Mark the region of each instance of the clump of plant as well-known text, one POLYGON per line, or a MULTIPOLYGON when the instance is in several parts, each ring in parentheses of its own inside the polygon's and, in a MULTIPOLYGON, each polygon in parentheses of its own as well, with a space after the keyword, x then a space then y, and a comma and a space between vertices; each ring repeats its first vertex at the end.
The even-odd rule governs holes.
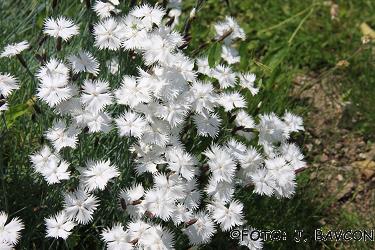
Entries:
MULTIPOLYGON (((56 42, 56 54, 43 61, 38 71, 33 73, 38 81, 35 105, 46 107, 53 112, 53 125, 44 133, 45 145, 30 156, 33 170, 51 186, 59 185, 62 194, 61 209, 45 219, 46 237, 67 239, 78 228, 93 222, 97 211, 108 206, 98 198, 105 189, 118 201, 118 212, 128 215, 125 220, 108 222, 112 227, 101 230, 101 237, 109 249, 173 249, 177 237, 186 237, 192 246, 209 243, 217 231, 228 232, 235 228, 251 226, 244 219, 244 203, 237 195, 240 191, 261 195, 290 198, 294 193, 296 186, 296 172, 306 167, 298 145, 290 142, 290 134, 303 130, 302 119, 287 111, 281 118, 271 112, 254 117, 247 112, 246 96, 254 96, 260 91, 255 74, 248 72, 235 72, 231 66, 241 61, 235 43, 245 39, 245 33, 231 16, 215 25, 216 36, 210 42, 216 44, 206 57, 184 52, 190 46, 188 37, 175 30, 181 11, 177 1, 170 1, 168 11, 158 5, 145 4, 133 7, 126 15, 118 6, 118 1, 97 1, 93 7, 100 20, 93 25, 92 34, 95 41, 92 47, 81 48, 66 58, 59 57, 59 51, 70 45, 68 41, 83 34, 77 24, 67 16, 51 17, 45 21, 43 33, 56 42), (94 135, 111 136, 128 144, 126 150, 117 150, 116 155, 126 155, 127 161, 120 161, 116 158, 100 158, 96 155, 82 155, 83 141, 94 135), (138 62, 136 74, 124 73, 121 82, 109 82, 99 69, 101 64, 111 73, 127 72, 118 63, 117 53, 120 49, 126 51, 134 64, 138 62), (131 182, 126 183, 118 193, 110 187, 117 185, 117 180, 132 174, 131 182), (114 58, 108 61, 101 58, 100 51, 105 51, 114 58), (222 64, 215 63, 220 56, 224 60, 222 64), (84 165, 75 165, 84 160, 84 165)), ((13 220, 14 227, 5 226, 7 215, 0 214, 0 237, 1 247, 10 248, 15 245, 24 226, 18 218, 13 220)), ((20 83, 10 73, 1 73, 0 86, 3 113, 8 109, 7 98, 11 93, 19 88, 20 83)), ((0 57, 17 57, 26 68, 27 64, 21 55, 29 46, 27 41, 6 46, 0 57)), ((253 249, 261 249, 262 241, 244 237, 238 243, 253 249)), ((193 9, 185 26, 185 31, 196 15, 193 9)), ((116 150, 117 145, 113 143, 106 146, 116 150)), ((90 147, 100 147, 94 144, 90 147)))

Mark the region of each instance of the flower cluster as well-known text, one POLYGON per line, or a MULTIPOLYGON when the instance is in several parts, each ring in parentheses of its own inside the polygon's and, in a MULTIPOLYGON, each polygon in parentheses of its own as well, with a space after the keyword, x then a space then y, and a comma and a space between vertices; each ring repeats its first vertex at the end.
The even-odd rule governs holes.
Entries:
POLYGON ((8 221, 8 216, 4 211, 0 212, 0 249, 8 250, 13 249, 13 248, 17 243, 20 237, 20 231, 25 228, 24 227, 23 222, 18 218, 17 217, 12 219, 13 220, 8 221))
MULTIPOLYGON (((172 28, 180 15, 180 1, 169 1, 170 12, 157 5, 153 7, 147 4, 135 7, 125 16, 115 16, 120 12, 118 1, 97 1, 93 7, 100 20, 93 26, 94 45, 97 49, 113 51, 127 50, 143 59, 136 75, 123 75, 121 83, 115 88, 101 75, 100 64, 111 66, 109 70, 116 75, 118 66, 115 61, 103 62, 92 52, 83 50, 64 59, 51 58, 35 73, 39 83, 36 96, 56 113, 56 120, 44 135, 48 143, 30 157, 35 172, 41 175, 49 185, 66 182, 73 176, 78 177, 79 183, 75 189, 64 192, 63 209, 45 220, 47 237, 67 239, 75 227, 92 222, 100 202, 97 194, 116 181, 124 169, 107 159, 95 160, 87 159, 86 165, 75 169, 63 156, 62 151, 69 152, 79 146, 81 137, 89 133, 106 133, 115 129, 119 137, 132 139, 131 151, 137 180, 123 189, 117 196, 123 210, 130 217, 130 221, 115 222, 113 226, 102 231, 101 236, 109 249, 174 249, 176 229, 186 235, 192 245, 200 245, 210 242, 214 234, 219 230, 227 232, 236 227, 246 226, 244 204, 234 195, 241 190, 249 190, 261 195, 281 197, 291 197, 295 191, 296 170, 306 167, 298 145, 290 142, 290 134, 303 130, 302 119, 287 111, 281 118, 272 112, 253 117, 246 111, 247 103, 243 93, 257 94, 260 88, 255 85, 255 74, 243 72, 235 72, 231 64, 239 62, 240 58, 234 46, 236 41, 245 39, 245 33, 232 17, 227 17, 215 26, 218 41, 223 41, 222 59, 227 62, 210 68, 207 57, 191 58, 179 48, 186 42, 181 34, 172 28), (203 138, 211 144, 198 152, 199 145, 187 146, 187 142, 198 143, 203 138), (123 107, 125 111, 120 115, 111 113, 111 106, 123 107), (73 75, 83 75, 85 79, 80 82, 74 79, 73 75), (166 20, 167 16, 175 18, 172 24, 166 20)), ((79 27, 71 20, 65 17, 46 19, 44 32, 49 36, 66 41, 79 33, 79 27)), ((5 97, 18 86, 16 80, 8 74, 0 75, 0 92, 5 97)), ((262 247, 260 242, 242 241, 238 244, 256 248, 262 247)))

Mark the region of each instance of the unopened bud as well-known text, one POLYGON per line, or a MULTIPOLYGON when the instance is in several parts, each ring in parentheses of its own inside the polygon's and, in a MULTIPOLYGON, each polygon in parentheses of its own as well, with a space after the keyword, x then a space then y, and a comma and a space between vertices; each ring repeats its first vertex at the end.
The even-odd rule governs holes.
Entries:
POLYGON ((130 243, 134 245, 138 243, 139 239, 137 238, 129 242, 130 243))
POLYGON ((148 211, 146 211, 145 214, 146 217, 150 218, 154 218, 155 216, 152 212, 148 211))
POLYGON ((193 8, 190 13, 189 17, 190 19, 194 19, 196 15, 196 8, 193 8))
POLYGON ((122 197, 120 200, 120 203, 123 210, 126 210, 127 208, 127 206, 125 201, 122 197))
POLYGON ((131 201, 131 205, 137 205, 142 203, 142 200, 138 199, 139 200, 136 200, 132 202, 131 201))
POLYGON ((186 222, 185 223, 185 224, 187 227, 194 224, 199 220, 197 219, 192 219, 186 222))

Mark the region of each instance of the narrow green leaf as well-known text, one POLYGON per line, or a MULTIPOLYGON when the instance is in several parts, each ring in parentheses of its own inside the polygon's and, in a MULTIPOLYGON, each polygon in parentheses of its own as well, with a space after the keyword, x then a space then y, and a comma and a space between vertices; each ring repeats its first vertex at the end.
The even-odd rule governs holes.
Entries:
POLYGON ((240 69, 243 71, 245 71, 247 67, 248 66, 250 61, 247 55, 248 55, 248 44, 246 43, 241 43, 241 44, 238 51, 239 51, 240 59, 240 69))
POLYGON ((273 71, 279 64, 283 62, 283 61, 287 56, 289 53, 289 49, 288 47, 284 47, 275 53, 268 62, 267 64, 272 70, 273 71))
POLYGON ((10 109, 5 112, 5 118, 7 127, 10 128, 18 118, 24 115, 28 114, 32 114, 33 110, 32 103, 32 101, 30 100, 26 102, 26 103, 13 106, 11 106, 8 108, 10 109))
POLYGON ((216 42, 210 47, 208 55, 208 61, 209 65, 211 68, 216 66, 219 62, 221 58, 221 51, 222 49, 221 44, 220 44, 216 42))

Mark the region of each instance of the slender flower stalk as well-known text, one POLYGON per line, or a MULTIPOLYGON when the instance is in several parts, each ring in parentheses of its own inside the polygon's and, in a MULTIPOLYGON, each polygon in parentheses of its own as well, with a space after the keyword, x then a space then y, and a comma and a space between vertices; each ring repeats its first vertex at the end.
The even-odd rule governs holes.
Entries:
POLYGON ((52 9, 54 10, 58 7, 59 1, 60 0, 53 0, 52 5, 52 9))
POLYGON ((60 37, 58 37, 56 41, 56 49, 57 51, 61 51, 62 45, 62 38, 60 37))

